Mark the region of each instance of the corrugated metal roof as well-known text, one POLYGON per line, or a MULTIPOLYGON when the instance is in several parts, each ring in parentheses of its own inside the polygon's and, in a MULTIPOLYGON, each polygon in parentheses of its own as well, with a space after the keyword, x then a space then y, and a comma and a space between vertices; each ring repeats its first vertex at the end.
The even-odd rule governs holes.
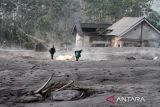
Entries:
POLYGON ((121 19, 108 28, 108 30, 112 30, 113 31, 107 34, 108 35, 114 35, 119 36, 128 30, 139 22, 143 19, 145 18, 143 17, 125 17, 121 19))
POLYGON ((95 23, 82 23, 80 24, 82 28, 107 28, 112 24, 107 24, 95 23))
POLYGON ((72 30, 72 34, 74 34, 75 30, 77 33, 78 31, 80 35, 81 34, 83 33, 82 28, 86 29, 87 28, 94 28, 95 29, 96 28, 105 29, 109 27, 110 26, 112 25, 108 23, 109 24, 95 23, 77 23, 73 26, 72 30))

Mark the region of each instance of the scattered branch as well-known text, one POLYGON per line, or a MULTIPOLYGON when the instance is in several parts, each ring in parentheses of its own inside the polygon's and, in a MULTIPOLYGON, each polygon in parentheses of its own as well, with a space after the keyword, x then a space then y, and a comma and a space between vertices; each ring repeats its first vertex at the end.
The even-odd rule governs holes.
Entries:
POLYGON ((51 76, 44 85, 34 92, 36 94, 42 92, 43 89, 48 85, 52 78, 54 74, 51 75, 51 76))
POLYGON ((68 87, 73 83, 75 82, 73 81, 72 79, 69 83, 60 88, 54 91, 56 92, 64 89, 68 87))

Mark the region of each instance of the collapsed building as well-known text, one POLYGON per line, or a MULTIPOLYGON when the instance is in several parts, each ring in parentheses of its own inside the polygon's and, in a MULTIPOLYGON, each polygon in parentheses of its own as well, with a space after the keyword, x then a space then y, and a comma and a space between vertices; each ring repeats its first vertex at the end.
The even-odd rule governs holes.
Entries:
POLYGON ((112 24, 100 24, 88 23, 84 23, 76 24, 73 28, 72 34, 76 36, 76 47, 158 47, 160 42, 160 31, 155 27, 144 17, 125 17, 123 18, 111 25, 112 24))

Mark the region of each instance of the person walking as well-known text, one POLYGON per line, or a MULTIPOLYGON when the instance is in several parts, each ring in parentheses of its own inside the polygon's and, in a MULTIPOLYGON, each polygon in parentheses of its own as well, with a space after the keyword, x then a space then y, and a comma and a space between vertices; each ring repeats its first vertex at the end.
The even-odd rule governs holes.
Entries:
POLYGON ((53 44, 52 49, 51 47, 49 51, 51 55, 51 59, 53 60, 54 59, 54 55, 56 51, 55 47, 54 46, 53 44))
POLYGON ((76 50, 75 53, 76 61, 78 61, 81 56, 82 49, 80 50, 76 50))

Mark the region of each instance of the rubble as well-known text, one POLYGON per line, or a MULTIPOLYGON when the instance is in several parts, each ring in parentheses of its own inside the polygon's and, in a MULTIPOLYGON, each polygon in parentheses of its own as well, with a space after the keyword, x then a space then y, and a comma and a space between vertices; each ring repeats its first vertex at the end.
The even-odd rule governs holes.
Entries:
POLYGON ((44 100, 48 98, 49 96, 50 98, 50 100, 55 101, 68 101, 75 100, 80 98, 84 95, 83 91, 79 91, 83 89, 82 88, 76 87, 73 85, 71 85, 75 82, 73 81, 72 80, 67 83, 60 82, 56 83, 53 83, 49 84, 52 79, 52 78, 54 74, 51 75, 51 76, 44 85, 43 85, 38 89, 34 91, 30 91, 26 94, 22 95, 21 97, 17 98, 17 102, 20 103, 25 103, 36 102, 44 100), (67 88, 72 88, 70 89, 67 88))
POLYGON ((126 57, 127 60, 136 60, 136 58, 132 56, 130 57, 126 57))
POLYGON ((63 91, 53 92, 51 94, 51 100, 54 101, 69 101, 81 98, 81 97, 83 94, 83 93, 77 90, 61 90, 63 91))

